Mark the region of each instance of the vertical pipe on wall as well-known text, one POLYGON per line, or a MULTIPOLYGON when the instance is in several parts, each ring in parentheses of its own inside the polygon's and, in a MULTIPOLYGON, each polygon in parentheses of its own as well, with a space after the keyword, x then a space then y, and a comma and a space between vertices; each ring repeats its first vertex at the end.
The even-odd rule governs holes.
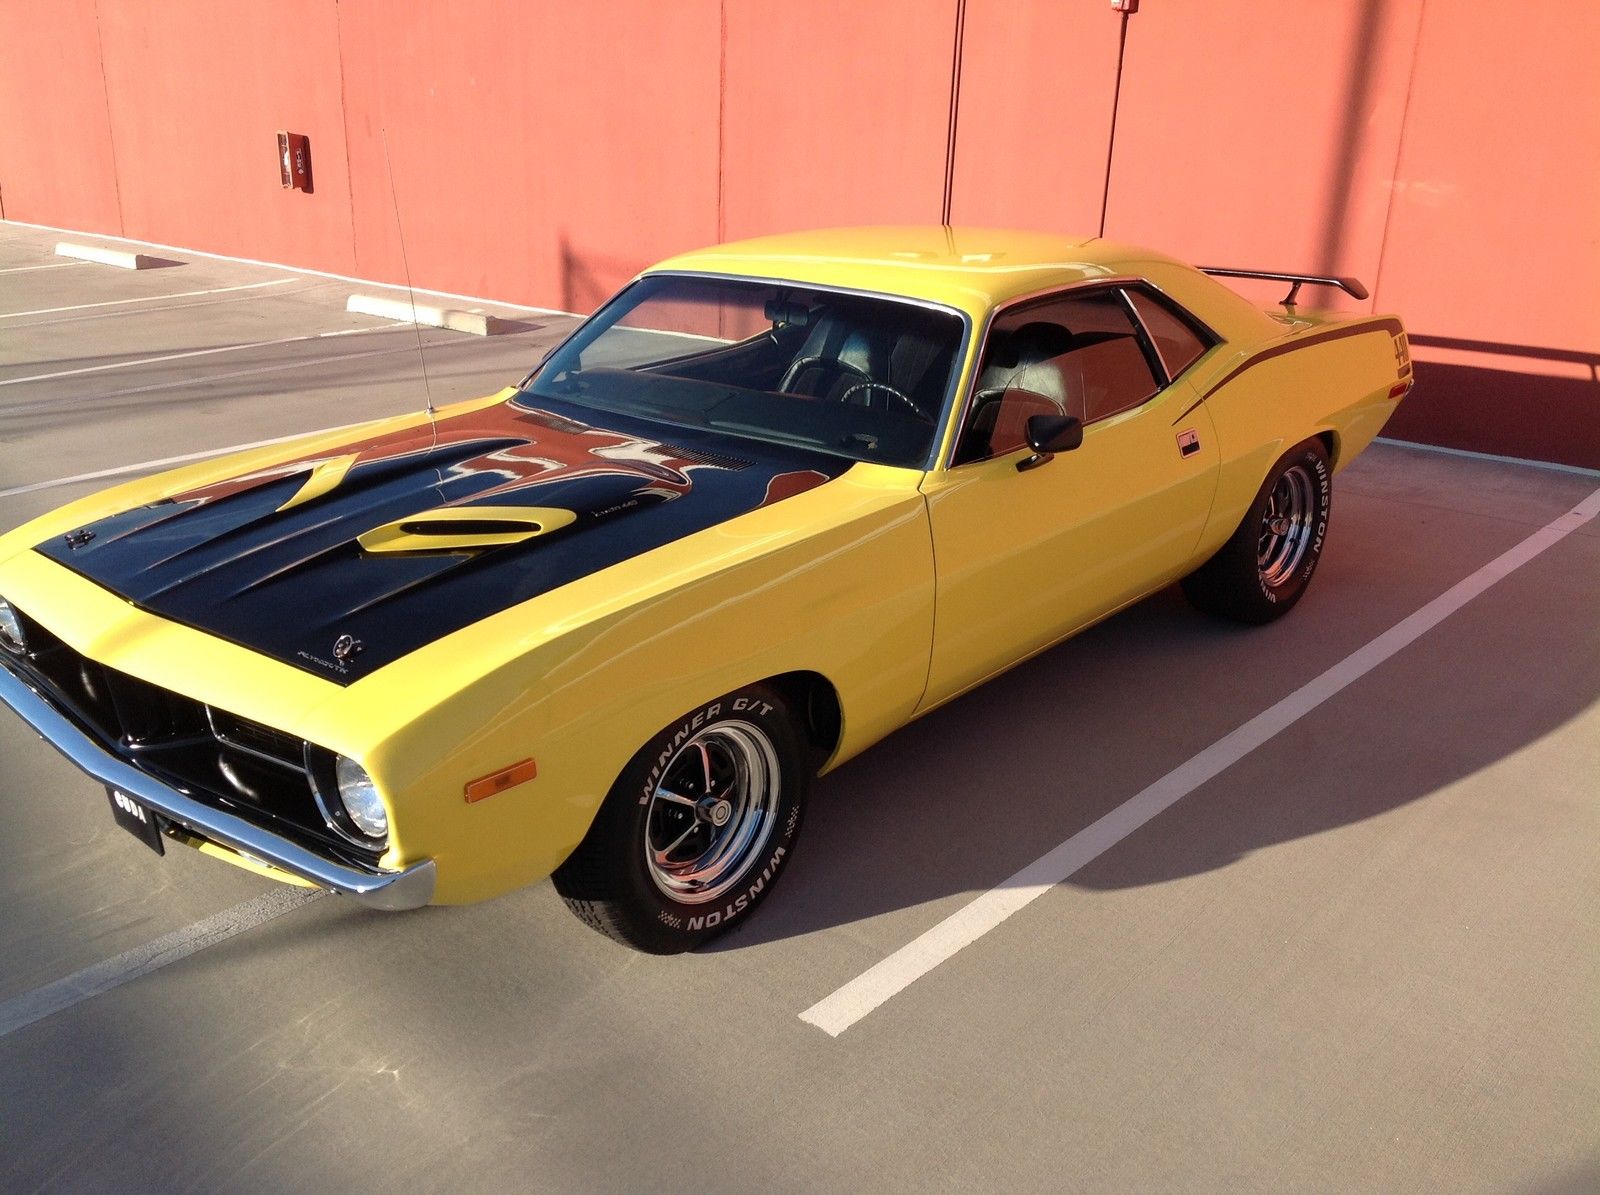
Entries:
POLYGON ((110 88, 106 75, 104 40, 101 30, 100 8, 97 0, 94 6, 95 32, 95 52, 99 67, 102 96, 105 108, 107 137, 111 163, 111 174, 117 211, 117 234, 126 235, 128 231, 122 205, 121 188, 122 182, 117 160, 115 128, 111 113, 110 88))
POLYGON ((1117 64, 1106 161, 1104 175, 1102 201, 1098 231, 1097 235, 1103 237, 1105 233, 1118 113, 1129 17, 1137 10, 1136 2, 1132 5, 1119 5, 1120 23, 1117 64))
POLYGON ((1400 130, 1396 140, 1392 164, 1389 171, 1388 192, 1372 288, 1373 310, 1383 310, 1379 305, 1382 301, 1381 289, 1391 227, 1394 219, 1397 198, 1402 194, 1401 173, 1410 121, 1412 98, 1416 80, 1417 65, 1423 42, 1423 28, 1426 17, 1426 0, 1419 0, 1411 55, 1406 74, 1406 85, 1400 115, 1400 130))
POLYGON ((941 215, 941 223, 947 226, 951 224, 961 76, 966 8, 966 0, 957 0, 955 14, 946 155, 941 215))

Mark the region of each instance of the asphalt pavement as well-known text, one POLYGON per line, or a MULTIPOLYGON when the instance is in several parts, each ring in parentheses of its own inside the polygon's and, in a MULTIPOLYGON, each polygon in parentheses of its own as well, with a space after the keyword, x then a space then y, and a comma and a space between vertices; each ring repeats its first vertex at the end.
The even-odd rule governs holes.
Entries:
MULTIPOLYGON (((1289 619, 1251 631, 1210 622, 1165 591, 917 722, 819 782, 794 866, 759 916, 703 953, 663 959, 629 953, 579 924, 545 883, 479 906, 387 915, 288 890, 176 846, 160 859, 112 823, 104 794, 0 710, 0 1191, 585 1190, 1421 1191, 1574 1192, 1600 1189, 1600 538, 1597 475, 1379 444, 1337 477, 1331 537, 1311 592, 1289 619), (1072 841, 1093 846, 1062 880, 1026 887, 1029 866, 1072 841), (1099 830, 1152 791, 1180 795, 1118 836, 1099 830), (948 924, 975 904, 1005 914, 953 949, 948 924), (884 967, 912 977, 864 1011, 852 995, 884 967), (801 1015, 843 992, 854 1018, 825 1030, 801 1015), (917 942, 940 944, 938 965, 903 970, 917 942)), ((57 234, 0 222, 0 530, 158 463, 422 407, 425 398, 413 328, 344 311, 346 296, 394 289, 174 252, 169 267, 135 272, 55 258, 57 234)), ((485 395, 518 378, 572 323, 570 316, 466 302, 514 322, 510 334, 484 338, 425 328, 422 338, 434 402, 485 395)))

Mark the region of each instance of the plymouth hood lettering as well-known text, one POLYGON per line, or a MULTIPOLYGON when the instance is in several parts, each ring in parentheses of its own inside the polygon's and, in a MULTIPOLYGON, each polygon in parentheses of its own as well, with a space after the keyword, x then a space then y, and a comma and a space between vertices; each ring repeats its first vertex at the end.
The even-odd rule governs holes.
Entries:
POLYGON ((851 462, 804 450, 676 428, 544 400, 535 408, 513 401, 458 416, 233 479, 106 518, 80 529, 75 541, 52 539, 35 550, 157 615, 212 633, 324 677, 347 684, 450 632, 611 565, 819 485, 841 474, 851 462), (363 648, 335 659, 332 645, 346 638, 363 648))

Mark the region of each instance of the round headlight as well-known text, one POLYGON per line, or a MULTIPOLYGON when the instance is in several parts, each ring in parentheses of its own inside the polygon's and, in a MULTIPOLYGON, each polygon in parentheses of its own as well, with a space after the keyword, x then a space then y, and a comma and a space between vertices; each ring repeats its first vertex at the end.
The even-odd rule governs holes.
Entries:
POLYGON ((0 645, 12 652, 20 654, 26 649, 26 637, 18 614, 4 599, 0 597, 0 645))
POLYGON ((335 770, 338 795, 350 820, 361 833, 373 839, 382 839, 387 836, 388 826, 387 811, 378 793, 374 782, 365 769, 352 760, 341 756, 337 758, 335 770))

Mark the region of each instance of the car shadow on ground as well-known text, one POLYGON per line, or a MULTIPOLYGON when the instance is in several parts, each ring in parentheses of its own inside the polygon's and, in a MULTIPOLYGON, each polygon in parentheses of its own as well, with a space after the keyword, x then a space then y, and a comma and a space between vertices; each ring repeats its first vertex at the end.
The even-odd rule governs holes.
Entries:
MULTIPOLYGON (((1336 583, 1309 598, 1291 618, 1269 628, 1243 629, 1212 622, 1189 609, 1176 589, 1168 590, 914 723, 816 783, 801 844, 784 885, 745 925, 706 949, 734 950, 865 920, 957 894, 989 890, 1367 641, 1371 632, 1320 643, 1314 624, 1342 599, 1336 583)), ((1069 878, 1070 887, 1112 891, 1164 883, 1224 868, 1256 851, 1381 816, 1507 758, 1573 719, 1600 697, 1600 662, 1592 651, 1552 652, 1553 644, 1519 643, 1539 632, 1509 630, 1499 646, 1463 652, 1461 634, 1474 641, 1471 609, 1455 614, 1457 637, 1424 639, 1237 764, 1069 878), (1519 678, 1506 675, 1514 660, 1534 658, 1540 667, 1519 678)), ((1380 632, 1411 611, 1404 609, 1375 627, 1380 632)))

